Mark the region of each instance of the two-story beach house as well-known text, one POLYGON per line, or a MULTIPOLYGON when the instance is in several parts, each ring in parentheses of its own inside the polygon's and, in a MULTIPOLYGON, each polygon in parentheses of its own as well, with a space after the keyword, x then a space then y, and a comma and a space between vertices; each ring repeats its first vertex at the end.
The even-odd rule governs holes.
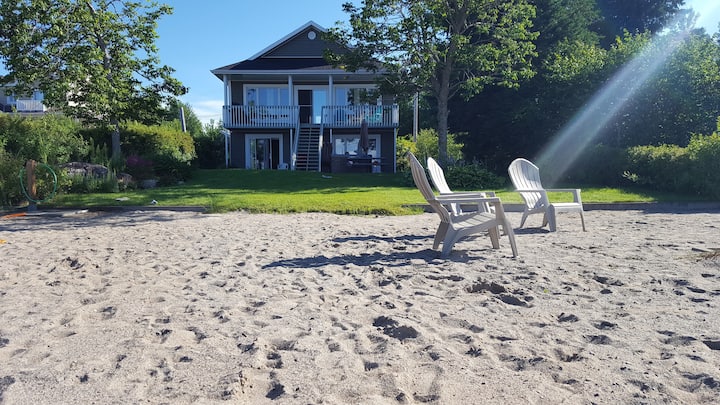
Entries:
POLYGON ((24 95, 19 95, 14 92, 15 84, 9 84, 4 86, 0 86, 0 111, 7 112, 13 112, 23 114, 41 114, 47 111, 47 109, 43 102, 44 98, 43 92, 39 90, 32 91, 32 94, 24 95))
POLYGON ((351 72, 332 66, 323 57, 325 50, 341 51, 341 47, 323 40, 324 28, 311 21, 246 60, 211 70, 224 84, 223 126, 230 132, 229 153, 230 166, 251 169, 295 170, 337 172, 357 171, 362 172, 394 172, 396 167, 395 156, 399 113, 393 97, 376 92, 375 79, 379 73, 364 71, 351 72))

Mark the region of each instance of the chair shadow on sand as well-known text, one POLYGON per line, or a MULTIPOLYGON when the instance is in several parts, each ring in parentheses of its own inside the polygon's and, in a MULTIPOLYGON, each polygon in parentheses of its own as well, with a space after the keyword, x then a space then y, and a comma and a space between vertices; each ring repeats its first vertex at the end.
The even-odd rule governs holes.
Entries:
MULTIPOLYGON (((395 237, 391 236, 381 237, 370 235, 335 238, 331 239, 332 243, 363 242, 373 242, 398 243, 393 248, 394 252, 390 253, 380 252, 373 252, 356 255, 345 254, 336 256, 330 256, 324 255, 309 257, 288 258, 274 261, 264 265, 260 268, 267 269, 279 267, 292 268, 319 268, 330 265, 344 266, 350 264, 361 266, 379 265, 389 267, 400 267, 407 266, 410 260, 421 260, 427 263, 450 261, 457 262, 466 262, 485 259, 484 253, 498 252, 490 247, 485 247, 479 243, 471 250, 465 251, 461 249, 456 249, 451 257, 444 259, 440 259, 440 252, 429 248, 414 251, 410 250, 415 245, 401 242, 423 241, 424 246, 427 240, 432 240, 433 235, 410 235, 395 237)), ((465 241, 474 243, 476 239, 482 239, 483 235, 467 237, 465 241)))

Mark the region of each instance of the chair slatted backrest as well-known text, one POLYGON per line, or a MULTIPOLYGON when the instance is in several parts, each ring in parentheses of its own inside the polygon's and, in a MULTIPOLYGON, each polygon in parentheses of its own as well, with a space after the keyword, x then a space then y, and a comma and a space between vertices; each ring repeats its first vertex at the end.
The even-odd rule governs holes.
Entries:
POLYGON ((417 187, 423 196, 433 209, 440 216, 442 221, 449 223, 451 222, 450 214, 445 206, 439 202, 437 200, 433 192, 426 175, 425 170, 415 156, 411 152, 407 152, 407 157, 409 161, 414 181, 417 187))
MULTIPOLYGON (((531 162, 522 158, 518 158, 511 163, 508 170, 512 183, 517 190, 543 190, 538 167, 531 162)), ((543 205, 549 204, 545 194, 538 192, 520 192, 521 196, 525 201, 528 207, 533 208, 537 208, 543 205)))
MULTIPOLYGON (((432 157, 427 157, 427 167, 430 174, 430 179, 432 183, 440 194, 448 194, 452 193, 450 188, 446 181, 443 169, 432 157)), ((453 214, 457 215, 461 213, 461 208, 455 203, 450 204, 450 208, 453 214)))
POLYGON ((447 183, 445 177, 444 172, 442 168, 432 157, 428 157, 427 160, 428 171, 430 172, 431 178, 432 183, 440 194, 447 194, 452 192, 447 183))

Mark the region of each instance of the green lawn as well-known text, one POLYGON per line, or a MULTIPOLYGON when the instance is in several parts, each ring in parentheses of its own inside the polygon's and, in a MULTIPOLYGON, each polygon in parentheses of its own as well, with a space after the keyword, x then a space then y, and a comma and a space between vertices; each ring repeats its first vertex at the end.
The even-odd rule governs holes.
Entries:
MULTIPOLYGON (((238 210, 284 213, 299 212, 329 212, 343 214, 371 214, 400 215, 417 213, 420 209, 411 205, 423 204, 424 200, 417 189, 409 183, 409 177, 402 174, 327 174, 314 172, 229 170, 199 170, 194 172, 191 180, 181 185, 145 190, 130 190, 119 193, 99 194, 60 194, 42 207, 57 208, 82 208, 124 206, 145 206, 156 200, 159 206, 185 206, 202 207, 211 212, 224 212, 238 210)), ((583 187, 583 201, 587 203, 678 201, 678 197, 618 189, 583 187)), ((504 190, 495 190, 504 203, 521 203, 520 195, 508 188, 504 190)), ((553 198, 570 198, 569 194, 561 193, 553 198)))

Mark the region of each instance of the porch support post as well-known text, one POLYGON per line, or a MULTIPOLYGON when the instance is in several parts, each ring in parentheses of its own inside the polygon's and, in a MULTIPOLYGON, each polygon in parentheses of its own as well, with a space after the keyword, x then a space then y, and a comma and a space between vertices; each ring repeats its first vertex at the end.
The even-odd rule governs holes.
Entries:
POLYGON ((230 83, 229 79, 227 75, 223 75, 224 93, 223 116, 223 120, 225 125, 229 124, 228 119, 229 114, 226 114, 228 106, 230 105, 230 83))
POLYGON ((333 77, 334 76, 330 75, 328 81, 328 92, 329 90, 328 98, 328 104, 332 106, 336 105, 335 104, 334 95, 334 84, 333 77))
MULTIPOLYGON (((295 133, 292 128, 289 130, 290 136, 289 142, 290 144, 290 170, 295 170, 295 158, 296 154, 295 145, 295 137, 300 135, 295 133)), ((292 75, 288 75, 288 105, 292 110, 296 103, 294 103, 293 79, 292 75)), ((299 120, 299 113, 297 118, 295 116, 295 126, 297 127, 299 120)))
POLYGON ((396 126, 393 131, 394 134, 393 139, 393 173, 397 173, 397 143, 398 129, 396 126))

